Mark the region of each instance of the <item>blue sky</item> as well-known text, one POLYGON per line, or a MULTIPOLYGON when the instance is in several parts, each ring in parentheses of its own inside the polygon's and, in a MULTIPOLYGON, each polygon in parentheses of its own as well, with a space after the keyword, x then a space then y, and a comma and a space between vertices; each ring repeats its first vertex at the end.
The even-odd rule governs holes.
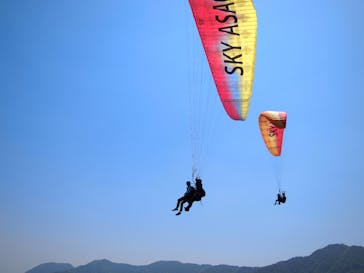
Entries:
POLYGON ((363 229, 364 159, 362 110, 364 81, 363 2, 358 0, 342 1, 255 1, 258 18, 257 55, 253 95, 247 121, 241 122, 229 120, 220 103, 186 1, 23 1, 4 1, 0 2, 0 76, 0 272, 21 273, 40 263, 51 261, 66 262, 78 265, 102 258, 133 264, 145 264, 160 260, 178 260, 184 262, 262 266, 295 256, 308 255, 314 250, 332 243, 345 243, 349 245, 364 245, 363 229), (190 212, 177 218, 171 211, 191 174, 191 122, 196 121, 189 97, 199 88, 208 93, 209 111, 203 126, 211 128, 209 135, 202 141, 206 146, 201 173, 207 194, 202 204, 195 204, 190 212), (260 112, 267 110, 285 110, 288 114, 282 158, 275 160, 269 155, 260 136, 257 121, 260 112), (273 207, 277 186, 277 174, 288 195, 287 205, 273 207))

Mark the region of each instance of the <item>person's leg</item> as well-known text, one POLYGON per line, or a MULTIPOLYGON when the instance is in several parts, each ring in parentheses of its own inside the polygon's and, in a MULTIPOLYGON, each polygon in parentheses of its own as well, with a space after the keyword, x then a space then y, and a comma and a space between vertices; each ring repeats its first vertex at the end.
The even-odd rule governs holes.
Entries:
POLYGON ((179 204, 182 202, 183 198, 184 197, 182 197, 178 199, 177 202, 176 207, 172 210, 174 211, 178 210, 179 204))
POLYGON ((185 209, 185 211, 190 211, 188 210, 192 207, 193 201, 189 201, 188 204, 188 205, 185 209))
POLYGON ((179 211, 181 212, 183 208, 183 206, 186 201, 183 197, 180 203, 180 207, 179 211))
POLYGON ((179 210, 176 214, 176 215, 180 215, 183 208, 183 205, 186 201, 183 197, 179 199, 180 206, 179 204, 180 208, 179 210))

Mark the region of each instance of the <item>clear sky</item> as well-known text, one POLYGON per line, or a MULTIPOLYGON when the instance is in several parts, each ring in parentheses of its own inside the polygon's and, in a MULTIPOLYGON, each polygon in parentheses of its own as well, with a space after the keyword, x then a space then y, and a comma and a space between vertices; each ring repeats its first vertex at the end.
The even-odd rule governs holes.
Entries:
POLYGON ((184 262, 260 266, 297 256, 309 255, 313 250, 333 243, 364 246, 364 148, 363 144, 364 60, 364 2, 360 0, 255 1, 258 18, 257 56, 253 93, 248 119, 243 122, 229 120, 220 104, 194 24, 187 1, 158 0, 154 1, 83 1, 34 1, 2 0, 0 7, 0 271, 6 273, 21 273, 43 262, 69 262, 76 266, 101 258, 132 264, 146 264, 160 260, 176 260, 184 262), (207 147, 201 172, 207 194, 202 204, 195 204, 190 212, 177 217, 171 212, 176 200, 185 190, 185 181, 191 177, 191 106, 188 96, 201 86, 209 92, 213 107, 204 124, 214 125, 204 143, 207 147), (259 113, 266 110, 285 110, 288 114, 282 157, 277 164, 264 147, 257 124, 259 113), (285 206, 273 206, 277 187, 277 173, 288 197, 285 206))

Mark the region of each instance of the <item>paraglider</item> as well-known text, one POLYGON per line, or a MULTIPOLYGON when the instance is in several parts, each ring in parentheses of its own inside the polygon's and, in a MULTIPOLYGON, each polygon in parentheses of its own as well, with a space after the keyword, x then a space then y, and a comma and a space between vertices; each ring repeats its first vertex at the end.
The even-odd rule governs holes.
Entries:
MULTIPOLYGON (((287 114, 286 112, 272 111, 265 111, 260 114, 259 119, 259 125, 261 134, 263 139, 266 146, 269 151, 273 156, 278 157, 281 155, 283 139, 284 131, 286 127, 287 114)), ((286 202, 286 197, 285 192, 281 192, 280 185, 279 190, 275 204, 280 204, 286 202)))
MULTIPOLYGON (((220 100, 227 114, 231 119, 238 120, 245 120, 247 117, 252 91, 256 51, 257 19, 255 8, 252 0, 237 0, 233 1, 221 0, 189 0, 189 2, 192 12, 211 72, 220 100)), ((202 155, 206 145, 205 141, 209 131, 205 122, 211 120, 211 116, 206 117, 194 117, 191 123, 196 120, 195 124, 191 124, 192 168, 192 179, 199 176, 202 163, 202 155)), ((196 114, 208 113, 199 109, 196 114)), ((200 92, 200 90, 196 90, 193 94, 200 92)), ((187 206, 187 211, 191 206, 187 206)), ((205 96, 197 96, 200 98, 205 96)), ((196 180, 196 188, 198 183, 196 180)))
MULTIPOLYGON (((247 118, 252 92, 256 51, 257 21, 256 11, 252 0, 237 0, 233 1, 223 0, 189 0, 189 2, 210 69, 220 100, 228 116, 234 120, 244 120, 247 118)), ((195 122, 199 125, 191 125, 192 161, 192 180, 199 176, 199 165, 200 153, 204 150, 195 144, 203 134, 200 132, 196 132, 197 128, 205 122, 195 122)), ((172 210, 177 211, 179 206, 179 212, 175 215, 180 215, 185 202, 188 202, 188 206, 184 208, 187 212, 191 207, 193 202, 198 201, 205 196, 205 192, 202 187, 201 179, 196 178, 196 188, 192 195, 187 193, 182 197, 178 199, 177 206, 172 210)), ((209 120, 205 118, 200 119, 204 121, 209 120)))

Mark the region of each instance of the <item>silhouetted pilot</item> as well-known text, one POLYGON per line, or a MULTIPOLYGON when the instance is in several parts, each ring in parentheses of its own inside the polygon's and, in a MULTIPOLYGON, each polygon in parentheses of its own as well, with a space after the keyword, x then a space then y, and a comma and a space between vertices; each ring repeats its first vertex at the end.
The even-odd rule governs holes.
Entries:
POLYGON ((192 186, 191 185, 190 181, 188 181, 186 182, 187 188, 185 194, 177 200, 177 202, 176 207, 171 211, 177 211, 178 209, 178 207, 180 207, 179 212, 176 213, 176 215, 180 215, 183 208, 183 204, 186 202, 192 202, 193 196, 194 191, 195 193, 195 188, 192 186))
POLYGON ((281 203, 285 203, 286 201, 286 197, 285 192, 281 192, 283 193, 278 193, 277 196, 277 200, 275 201, 275 205, 278 203, 279 206, 281 203))

